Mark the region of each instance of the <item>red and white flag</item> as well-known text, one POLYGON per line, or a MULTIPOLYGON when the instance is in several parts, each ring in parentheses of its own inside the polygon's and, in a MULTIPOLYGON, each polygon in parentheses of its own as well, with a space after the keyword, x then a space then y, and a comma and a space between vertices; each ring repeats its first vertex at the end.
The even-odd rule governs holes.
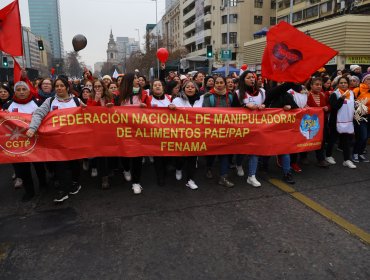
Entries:
POLYGON ((295 82, 300 83, 306 81, 315 72, 337 54, 338 52, 331 48, 313 39, 286 22, 283 21, 278 24, 270 28, 267 34, 267 44, 263 54, 262 67, 262 76, 277 82, 295 82))

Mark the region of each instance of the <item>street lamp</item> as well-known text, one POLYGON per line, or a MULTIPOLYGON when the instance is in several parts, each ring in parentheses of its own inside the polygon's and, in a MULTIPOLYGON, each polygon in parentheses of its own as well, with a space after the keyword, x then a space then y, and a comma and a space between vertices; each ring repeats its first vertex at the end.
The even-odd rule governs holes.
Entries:
MULTIPOLYGON (((156 47, 158 51, 159 46, 159 42, 157 41, 159 41, 158 24, 158 1, 156 0, 151 0, 156 2, 156 47)), ((159 60, 157 60, 157 61, 158 79, 159 77, 159 60)))

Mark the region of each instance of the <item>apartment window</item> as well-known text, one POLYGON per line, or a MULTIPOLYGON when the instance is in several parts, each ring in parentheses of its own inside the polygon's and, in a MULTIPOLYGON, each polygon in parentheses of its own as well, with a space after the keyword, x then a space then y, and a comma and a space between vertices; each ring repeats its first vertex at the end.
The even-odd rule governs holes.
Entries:
POLYGON ((275 25, 276 23, 276 17, 270 17, 270 25, 275 25))
POLYGON ((313 7, 312 7, 304 10, 303 13, 303 18, 305 19, 318 16, 318 5, 313 7))
MULTIPOLYGON (((304 0, 294 0, 293 3, 293 5, 306 1, 304 0)), ((319 0, 319 1, 320 1, 321 0, 319 0)))
POLYGON ((256 24, 261 25, 263 20, 263 17, 261 16, 254 16, 254 24, 256 24))
POLYGON ((275 10, 276 8, 276 0, 271 0, 271 9, 275 10))
POLYGON ((322 14, 328 13, 332 11, 333 7, 332 5, 332 1, 329 1, 329 2, 321 4, 320 6, 320 10, 322 14))
POLYGON ((238 15, 236 14, 230 14, 229 21, 231 23, 237 23, 237 21, 238 15))
MULTIPOLYGON (((237 32, 229 32, 229 42, 230 44, 234 44, 237 43, 237 32)), ((222 33, 222 44, 227 44, 227 33, 222 33)))
POLYGON ((263 6, 263 0, 255 0, 254 3, 254 7, 257 8, 262 8, 263 6))
MULTIPOLYGON (((229 23, 237 23, 237 14, 230 14, 229 21, 229 23)), ((225 16, 222 16, 222 24, 227 24, 227 15, 223 15, 225 16)))
POLYGON ((297 22, 302 20, 302 11, 298 11, 298 12, 293 13, 293 22, 297 22))
POLYGON ((277 23, 282 22, 280 21, 284 21, 289 23, 289 15, 286 16, 278 18, 277 23))
POLYGON ((238 0, 223 0, 223 5, 221 6, 226 7, 228 6, 228 3, 230 7, 234 6, 238 6, 237 5, 238 0))

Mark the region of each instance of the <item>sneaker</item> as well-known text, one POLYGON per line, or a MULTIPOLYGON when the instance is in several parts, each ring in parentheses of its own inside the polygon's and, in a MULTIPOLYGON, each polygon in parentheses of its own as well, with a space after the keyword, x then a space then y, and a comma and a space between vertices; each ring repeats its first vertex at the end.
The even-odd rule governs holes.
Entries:
POLYGON ((16 178, 16 174, 14 172, 12 175, 12 180, 15 180, 16 178))
POLYGON ((353 162, 359 163, 359 155, 357 154, 353 154, 352 159, 353 162))
POLYGON ((255 175, 251 175, 253 176, 249 176, 247 180, 247 183, 253 186, 254 187, 260 187, 261 185, 261 183, 256 179, 255 175))
POLYGON ((97 177, 98 173, 97 168, 92 168, 91 171, 91 177, 97 177))
POLYGON ((244 176, 244 171, 242 166, 236 166, 237 174, 237 175, 241 177, 244 176))
POLYGON ((206 176, 208 179, 212 179, 213 178, 213 174, 211 169, 208 169, 206 175, 206 176))
POLYGON ((302 172, 302 170, 298 164, 296 163, 292 163, 291 166, 292 170, 293 170, 297 173, 302 172))
POLYGON ((132 189, 135 195, 136 194, 140 194, 142 192, 142 188, 140 184, 136 184, 136 183, 132 185, 132 189))
POLYGON ((175 177, 176 175, 176 180, 181 180, 182 178, 182 170, 176 170, 176 174, 175 177))
POLYGON ((234 183, 233 183, 226 178, 225 176, 221 176, 218 182, 218 184, 222 185, 226 187, 233 187, 234 185, 234 183))
POLYGON ((359 155, 359 160, 362 162, 369 162, 369 160, 364 154, 360 154, 362 155, 359 155))
POLYGON ((88 171, 89 169, 89 161, 86 159, 84 159, 82 163, 82 166, 84 171, 88 171))
POLYGON ((325 159, 328 163, 333 165, 337 163, 336 162, 334 158, 330 156, 331 157, 326 157, 325 159))
POLYGON ((291 184, 295 184, 295 182, 292 177, 292 174, 290 173, 286 173, 288 174, 285 174, 283 178, 284 182, 291 184))
POLYGON ((276 163, 279 168, 282 168, 281 158, 278 156, 276 156, 276 163))
POLYGON ((144 165, 146 161, 145 157, 143 157, 142 160, 142 165, 144 165))
POLYGON ((21 188, 23 185, 23 180, 20 178, 16 178, 14 182, 14 188, 17 189, 21 188))
POLYGON ((69 198, 68 193, 67 193, 63 191, 60 191, 56 194, 58 195, 54 198, 54 202, 59 203, 64 201, 68 199, 69 198))
POLYGON ((336 150, 342 152, 343 152, 343 149, 341 147, 337 147, 336 150))
POLYGON ((330 164, 325 160, 320 160, 322 161, 318 161, 317 166, 320 167, 324 168, 328 168, 330 164))
POLYGON ((130 171, 123 171, 123 173, 124 177, 127 182, 130 182, 132 178, 131 173, 130 171))
POLYGON ((154 163, 154 158, 151 156, 149 156, 149 159, 150 163, 154 163))
POLYGON ((198 187, 193 180, 190 179, 186 184, 186 186, 193 190, 198 189, 198 187))
POLYGON ((103 178, 102 176, 102 189, 106 189, 110 188, 109 179, 109 177, 108 176, 104 176, 103 178))
POLYGON ((81 189, 82 188, 81 185, 76 182, 73 182, 72 187, 69 192, 69 194, 74 195, 78 193, 81 189))
POLYGON ((352 161, 348 160, 343 162, 343 166, 353 169, 357 168, 355 167, 357 166, 353 164, 352 161))

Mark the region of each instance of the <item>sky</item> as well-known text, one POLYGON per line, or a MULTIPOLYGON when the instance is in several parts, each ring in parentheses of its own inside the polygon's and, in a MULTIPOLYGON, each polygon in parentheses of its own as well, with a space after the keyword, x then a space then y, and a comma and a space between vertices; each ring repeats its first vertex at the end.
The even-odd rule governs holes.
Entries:
MULTIPOLYGON (((82 34, 86 37, 88 42, 86 48, 80 51, 81 60, 93 68, 94 62, 106 61, 106 50, 109 39, 110 29, 112 28, 114 38, 119 37, 128 37, 138 39, 140 34, 140 39, 141 49, 144 49, 144 40, 146 24, 151 24, 156 23, 156 2, 151 0, 60 0, 60 5, 62 32, 64 50, 68 52, 73 50, 72 43, 72 38, 78 34, 82 34), (137 30, 135 29, 139 29, 139 35, 137 30)), ((28 7, 28 0, 19 0, 22 26, 30 26, 28 7)), ((165 0, 157 0, 158 14, 159 21, 165 12, 165 0)), ((0 8, 1 8, 14 1, 12 0, 0 0, 0 8)))

